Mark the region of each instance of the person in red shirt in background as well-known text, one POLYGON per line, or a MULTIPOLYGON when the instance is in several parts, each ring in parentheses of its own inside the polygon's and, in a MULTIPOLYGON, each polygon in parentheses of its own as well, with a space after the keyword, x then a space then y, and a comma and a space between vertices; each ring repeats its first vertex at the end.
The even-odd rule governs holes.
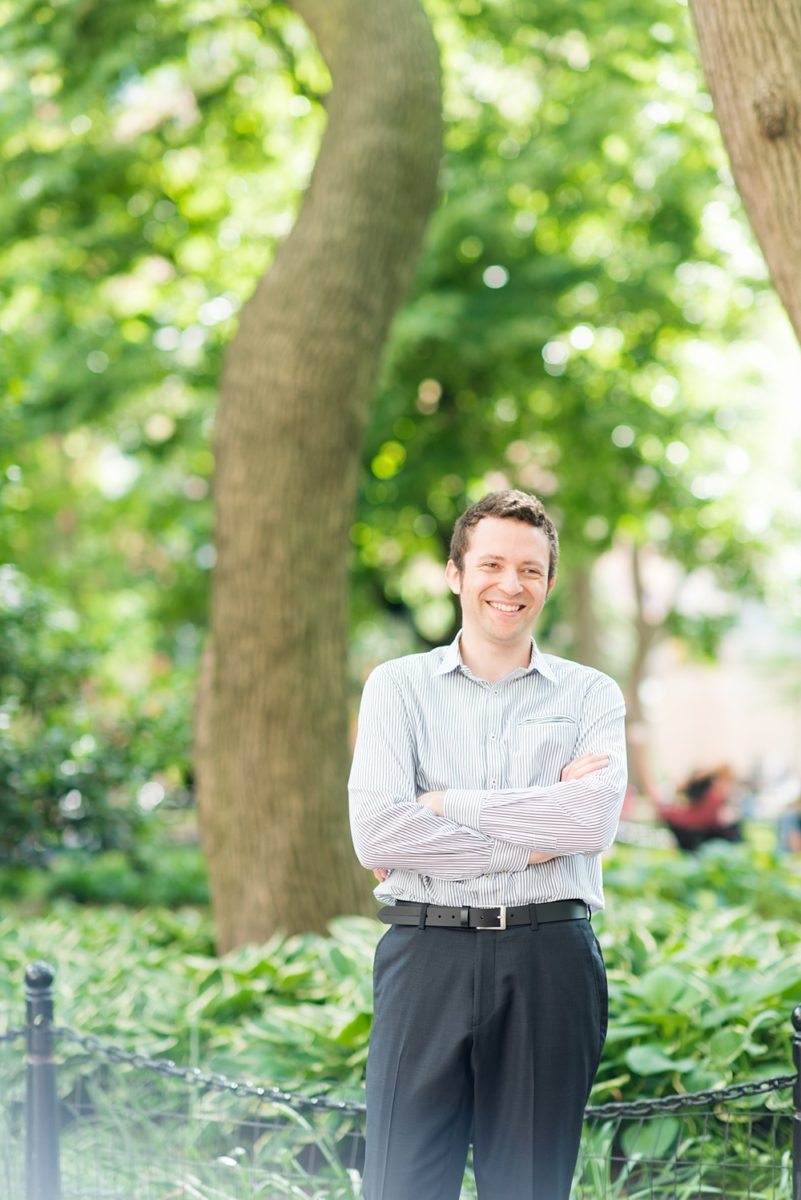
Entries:
POLYGON ((682 850, 694 851, 707 840, 720 839, 733 842, 742 840, 742 832, 738 814, 734 802, 735 779, 731 768, 727 763, 715 768, 695 771, 678 790, 682 802, 667 804, 657 802, 657 813, 671 831, 682 850))

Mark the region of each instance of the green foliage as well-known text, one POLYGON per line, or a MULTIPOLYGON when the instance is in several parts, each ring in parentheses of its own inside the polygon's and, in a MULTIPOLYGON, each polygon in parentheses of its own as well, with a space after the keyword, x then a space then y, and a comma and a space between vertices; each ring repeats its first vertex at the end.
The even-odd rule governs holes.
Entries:
MULTIPOLYGON (((429 0, 445 68, 447 135, 443 203, 432 225, 415 292, 396 327, 368 441, 355 543, 357 623, 389 608, 424 637, 437 638, 455 616, 427 566, 441 551, 456 509, 488 483, 507 481, 539 490, 564 517, 566 573, 619 539, 652 544, 690 569, 705 562, 730 586, 752 579, 759 565, 720 461, 729 435, 746 421, 713 348, 742 334, 763 285, 761 268, 746 243, 682 8, 662 0, 574 10, 561 4, 454 4, 429 0)), ((79 5, 5 1, 0 34, 7 102, 0 116, 5 188, 0 203, 3 348, 0 360, 0 552, 118 647, 112 666, 136 664, 157 692, 164 672, 194 670, 205 621, 208 569, 213 565, 210 440, 216 380, 240 309, 288 228, 308 179, 321 130, 327 76, 305 28, 286 6, 265 0, 237 13, 219 0, 79 5)), ((555 643, 570 640, 559 621, 555 643)))
POLYGON ((214 956, 212 928, 206 914, 192 910, 139 912, 79 907, 58 901, 43 917, 7 916, 1 924, 0 1010, 10 1023, 15 1023, 25 962, 45 957, 56 966, 59 1021, 141 1050, 229 1073, 313 1091, 334 1089, 339 1094, 357 1096, 365 1059, 371 1002, 369 965, 379 929, 375 921, 345 917, 334 923, 331 939, 312 935, 272 939, 264 945, 247 947, 219 959, 214 956))
MULTIPOLYGON (((582 7, 581 16, 563 4, 455 6, 433 0, 429 6, 444 55, 447 128, 443 202, 431 225, 416 292, 396 323, 371 433, 354 536, 360 570, 392 607, 407 606, 421 635, 437 641, 453 620, 452 602, 442 589, 434 597, 426 561, 442 559, 453 520, 465 504, 491 486, 521 486, 546 497, 563 530, 565 573, 592 562, 614 543, 648 545, 689 572, 708 565, 727 589, 753 585, 760 551, 742 521, 742 498, 725 464, 733 430, 739 438, 750 404, 742 388, 721 387, 731 341, 745 335, 765 274, 748 241, 724 162, 684 9, 663 0, 582 7)), ((673 633, 695 634, 679 608, 673 615, 673 633)), ((564 616, 558 590, 547 620, 564 616)))
POLYGON ((118 905, 140 909, 150 906, 178 907, 188 905, 205 905, 210 901, 205 863, 197 845, 173 845, 162 837, 153 840, 151 824, 154 818, 148 817, 142 821, 130 848, 102 851, 69 850, 48 854, 46 870, 21 865, 6 867, 0 873, 0 896, 36 910, 60 898, 93 905, 118 905))
MULTIPOLYGON (((646 855, 622 845, 617 845, 605 870, 605 886, 613 898, 616 911, 623 905, 640 900, 652 893, 672 905, 686 904, 690 909, 705 912, 748 909, 758 922, 785 921, 792 917, 793 906, 798 903, 799 887, 798 877, 783 860, 777 860, 774 851, 757 837, 742 843, 707 842, 696 854, 678 854, 672 850, 650 849, 646 855)), ((654 936, 661 937, 668 932, 669 917, 657 918, 654 936)))
MULTIPOLYGON (((126 1049, 313 1094, 360 1101, 371 1017, 370 969, 375 943, 384 930, 376 921, 346 916, 333 922, 330 936, 279 937, 216 958, 211 924, 204 911, 153 909, 139 913, 78 906, 59 901, 39 917, 5 903, 0 928, 0 1025, 21 1022, 24 965, 40 957, 56 965, 56 1020, 126 1049)), ((610 854, 607 875, 608 912, 595 920, 609 967, 611 1021, 609 1037, 591 1101, 630 1100, 792 1073, 789 1014, 799 997, 801 945, 797 929, 797 877, 765 850, 729 845, 707 848, 697 856, 619 846, 610 854)), ((85 1135, 98 1171, 120 1172, 120 1161, 163 1182, 187 1180, 199 1195, 234 1198, 246 1181, 233 1168, 241 1151, 243 1098, 199 1091, 118 1067, 106 1074, 101 1062, 65 1039, 61 1046, 60 1089, 68 1103, 78 1079, 92 1090, 99 1124, 85 1135), (187 1148, 179 1165, 150 1114, 187 1108, 187 1148), (112 1095, 127 1118, 120 1126, 112 1095)), ((714 1133, 708 1123, 664 1117, 651 1123, 595 1124, 588 1127, 578 1197, 697 1195, 697 1158, 704 1160, 703 1194, 730 1196, 731 1163, 758 1154, 760 1134, 740 1117, 714 1133), (717 1177, 714 1164, 724 1152, 729 1166, 717 1177), (655 1170, 642 1164, 652 1155, 666 1161, 655 1170)), ((336 1159, 336 1143, 347 1127, 338 1116, 332 1124, 303 1121, 285 1131, 287 1175, 298 1170, 293 1155, 314 1144, 333 1157, 331 1182, 311 1192, 320 1199, 350 1196, 350 1185, 336 1159)), ((68 1176, 81 1179, 80 1124, 69 1128, 64 1145, 68 1176)), ((749 1194, 757 1198, 777 1153, 767 1146, 762 1176, 757 1162, 748 1178, 749 1194)), ((24 1064, 4 1057, 4 1085, 12 1096, 22 1087, 24 1064)), ((764 1097, 742 1102, 745 1110, 765 1107, 764 1097)), ((266 1138, 253 1159, 273 1152, 266 1138)), ((175 861, 162 863, 166 875, 177 869, 175 861)), ((273 1195, 283 1195, 278 1172, 273 1195)), ((474 1195, 469 1178, 463 1195, 474 1195)))
MULTIPOLYGON (((24 963, 45 957, 57 966, 58 1020, 133 1048, 260 1081, 348 1098, 359 1098, 371 1018, 370 967, 374 946, 384 927, 369 919, 343 917, 332 923, 331 936, 276 937, 216 958, 209 919, 202 912, 154 910, 135 914, 116 909, 86 909, 59 902, 40 918, 10 911, 0 925, 0 1009, 10 1025, 18 1021, 24 963)), ((726 844, 692 857, 676 853, 618 847, 612 852, 608 873, 608 911, 595 921, 609 969, 611 1022, 608 1042, 593 1095, 594 1102, 699 1089, 791 1071, 789 1013, 800 997, 801 946, 796 923, 797 877, 769 853, 726 844)))
POLYGON ((147 1088, 119 1070, 116 1079, 101 1086, 90 1086, 84 1095, 93 1104, 94 1121, 72 1121, 60 1136, 62 1191, 79 1195, 87 1186, 87 1162, 91 1163, 92 1185, 105 1196, 190 1196, 197 1200, 252 1200, 256 1196, 279 1200, 356 1200, 359 1192, 342 1160, 351 1150, 350 1132, 355 1119, 340 1116, 324 1120, 316 1113, 304 1115, 283 1104, 250 1104, 240 1097, 200 1093, 190 1102, 191 1112, 179 1101, 180 1086, 161 1086, 152 1077, 147 1088), (125 1116, 113 1106, 117 1097, 125 1116), (157 1105, 161 1120, 152 1118, 157 1105))
MULTIPOLYGON (((83 629, 101 626, 111 647, 90 669, 136 671, 157 708, 166 670, 173 670, 172 687, 184 686, 183 671, 194 668, 205 618, 208 569, 212 566, 209 439, 216 382, 237 312, 285 232, 310 171, 322 115, 316 99, 327 80, 304 26, 286 7, 265 2, 237 14, 227 5, 137 0, 117 6, 25 3, 0 5, 0 45, 8 103, 0 116, 0 146, 5 182, 0 207, 3 349, 0 360, 0 553, 80 618, 83 629)), ((179 743, 188 739, 185 703, 179 743)), ((165 742, 173 730, 162 721, 165 742)))
MULTIPOLYGON (((311 169, 323 115, 318 99, 328 80, 305 27, 287 7, 264 0, 237 13, 226 3, 61 4, 0 2, 0 54, 6 103, 0 114, 0 148, 5 184, 0 201, 0 320, 4 335, 0 357, 0 557, 48 591, 47 609, 66 613, 72 625, 38 677, 73 695, 74 713, 61 704, 44 743, 19 727, 4 748, 2 768, 14 813, 5 830, 9 844, 43 840, 43 829, 58 827, 65 789, 56 775, 81 738, 94 738, 87 774, 72 782, 96 815, 106 797, 108 818, 128 822, 118 807, 156 770, 168 791, 186 780, 190 687, 205 624, 208 572, 213 563, 210 438, 217 378, 239 309, 285 234, 311 169)), ((91 834, 102 845, 119 837, 104 828, 91 834)), ((76 833, 75 813, 64 828, 76 833)))
POLYGON ((798 878, 770 852, 712 843, 696 856, 650 850, 647 856, 622 846, 615 849, 606 881, 610 904, 599 934, 608 961, 610 981, 610 1037, 594 1093, 600 1097, 627 1095, 632 1091, 697 1090, 740 1079, 788 1073, 788 1015, 798 999, 801 946, 794 917, 798 894, 798 878))
POLYGON ((171 695, 169 708, 153 693, 148 705, 130 712, 119 690, 101 688, 102 670, 98 662, 112 651, 101 635, 93 638, 74 611, 58 602, 44 589, 32 585, 21 573, 8 566, 0 568, 0 806, 4 815, 0 835, 0 858, 6 861, 34 859, 57 847, 131 848, 143 815, 134 800, 149 802, 143 785, 155 786, 159 799, 166 793, 163 784, 152 782, 156 774, 174 787, 187 780, 188 768, 185 709, 188 691, 171 695))
POLYGON ((571 1196, 575 1200, 696 1200, 700 1197, 718 1197, 722 1200, 770 1200, 790 1192, 791 1174, 788 1113, 780 1130, 774 1127, 771 1117, 759 1119, 755 1114, 725 1114, 725 1109, 718 1119, 705 1112, 685 1112, 679 1118, 660 1113, 645 1119, 600 1122, 585 1125, 579 1168, 571 1196))

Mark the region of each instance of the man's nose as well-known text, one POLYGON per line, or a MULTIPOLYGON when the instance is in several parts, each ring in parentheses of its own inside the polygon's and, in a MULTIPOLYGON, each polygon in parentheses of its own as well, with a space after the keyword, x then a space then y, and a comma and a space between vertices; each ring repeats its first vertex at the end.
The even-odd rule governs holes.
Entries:
POLYGON ((517 594, 522 590, 522 586, 516 570, 512 568, 508 568, 504 572, 499 582, 500 589, 511 596, 517 594))

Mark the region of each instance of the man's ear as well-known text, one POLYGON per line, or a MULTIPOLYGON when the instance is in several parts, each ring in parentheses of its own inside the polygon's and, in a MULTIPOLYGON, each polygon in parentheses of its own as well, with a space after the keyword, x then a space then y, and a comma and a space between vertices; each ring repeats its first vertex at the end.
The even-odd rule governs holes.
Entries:
POLYGON ((461 590, 461 578, 460 573, 453 560, 449 560, 445 569, 445 575, 449 586, 453 594, 459 595, 461 590))
POLYGON ((550 580, 547 587, 546 600, 549 598, 554 587, 556 580, 554 575, 550 580))

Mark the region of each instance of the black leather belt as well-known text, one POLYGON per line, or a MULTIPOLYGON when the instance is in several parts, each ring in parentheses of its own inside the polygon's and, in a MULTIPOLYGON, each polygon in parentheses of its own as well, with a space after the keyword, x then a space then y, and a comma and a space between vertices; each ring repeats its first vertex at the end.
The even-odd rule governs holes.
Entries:
POLYGON ((448 907, 398 900, 395 905, 383 907, 377 915, 382 922, 388 924, 447 927, 455 929, 502 930, 512 926, 529 925, 534 927, 542 923, 589 919, 590 911, 587 904, 578 900, 565 900, 512 907, 506 906, 484 908, 478 907, 448 907))

